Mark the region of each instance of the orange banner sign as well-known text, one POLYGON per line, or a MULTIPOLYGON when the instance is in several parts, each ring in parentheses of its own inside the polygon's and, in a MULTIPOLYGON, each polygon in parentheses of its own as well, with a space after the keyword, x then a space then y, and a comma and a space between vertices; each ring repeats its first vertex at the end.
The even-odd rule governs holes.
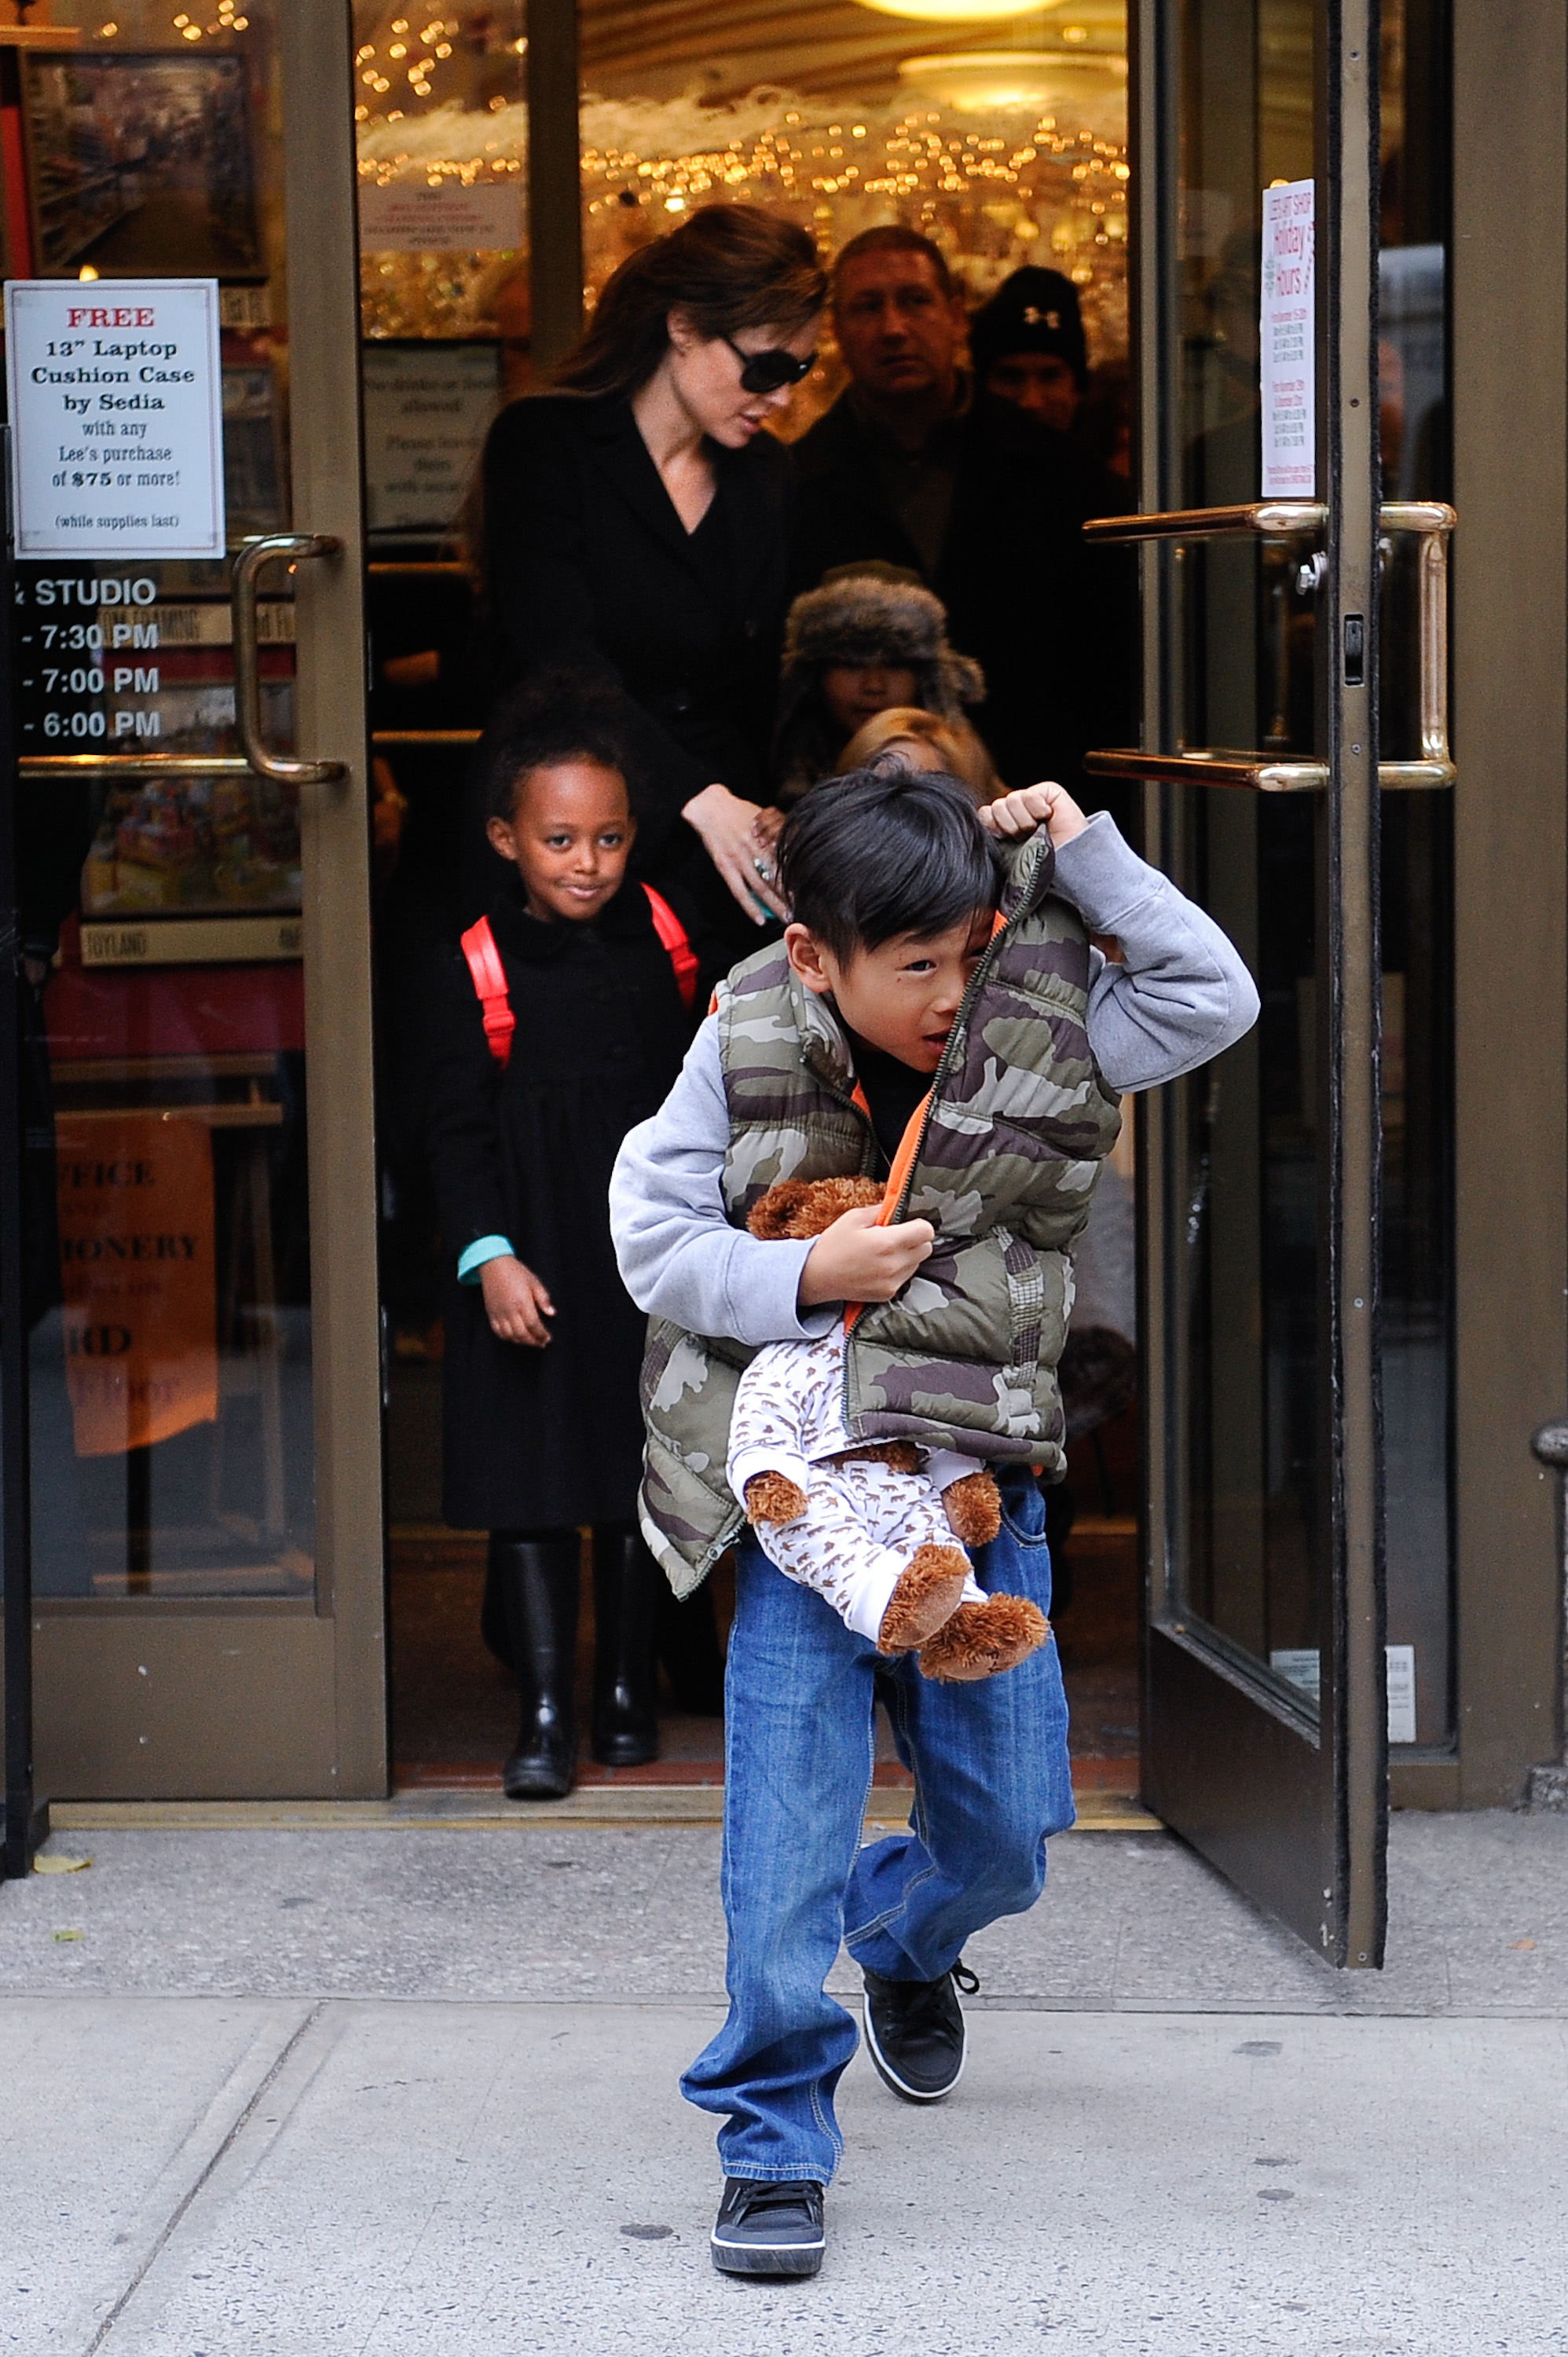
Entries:
POLYGON ((121 1454, 217 1417, 218 1406, 213 1168, 210 1130, 199 1113, 130 1110, 61 1116, 58 1125, 58 1181, 68 1381, 79 1457, 121 1454))

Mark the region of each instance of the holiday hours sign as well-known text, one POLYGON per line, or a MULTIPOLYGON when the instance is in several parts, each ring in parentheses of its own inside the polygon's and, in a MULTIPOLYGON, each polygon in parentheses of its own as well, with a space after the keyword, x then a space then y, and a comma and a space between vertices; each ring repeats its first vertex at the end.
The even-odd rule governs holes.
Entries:
POLYGON ((1316 493, 1315 267, 1315 183, 1309 179, 1274 185, 1263 190, 1261 317, 1262 497, 1312 500, 1316 493))
POLYGON ((16 554, 23 558, 219 558, 225 548, 218 281, 161 279, 147 282, 6 281, 5 305, 16 554))

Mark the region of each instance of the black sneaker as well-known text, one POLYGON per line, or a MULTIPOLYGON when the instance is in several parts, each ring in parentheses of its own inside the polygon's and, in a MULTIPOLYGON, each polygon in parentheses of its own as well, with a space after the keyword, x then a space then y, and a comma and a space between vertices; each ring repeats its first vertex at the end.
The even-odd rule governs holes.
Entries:
POLYGON ((946 2096, 959 2081, 966 2057, 966 2029, 956 1989, 972 1995, 979 1989, 978 1978, 961 1963, 932 1981, 895 1981, 864 1969, 865 2037, 874 2064, 886 2084, 898 2096, 914 2103, 933 2103, 946 2096))
POLYGON ((711 2240, 713 2261, 718 2270, 735 2274, 776 2276, 811 2276, 820 2272, 825 2245, 822 2186, 815 2180, 765 2181, 728 2178, 711 2240))

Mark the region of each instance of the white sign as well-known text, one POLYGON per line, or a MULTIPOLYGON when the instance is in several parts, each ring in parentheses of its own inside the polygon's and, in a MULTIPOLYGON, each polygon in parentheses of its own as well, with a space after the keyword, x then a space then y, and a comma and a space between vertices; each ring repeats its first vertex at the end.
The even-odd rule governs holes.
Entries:
POLYGON ((519 249, 522 236, 522 191, 521 176, 516 181, 487 181, 469 186, 443 179, 439 184, 364 181, 359 190, 360 245, 364 252, 489 252, 519 249))
POLYGON ((1387 1734, 1390 1744, 1417 1742, 1417 1700, 1415 1651, 1413 1644, 1391 1644, 1386 1647, 1387 1734))
POLYGON ((499 353, 495 343, 380 344, 371 340, 362 346, 367 518, 371 529, 445 530, 455 522, 474 471, 499 396, 499 353))
POLYGON ((1316 1649, 1273 1649, 1269 1657, 1271 1668, 1308 1698, 1316 1708, 1320 1700, 1321 1656, 1316 1649))
POLYGON ((25 558, 221 558, 225 546, 218 281, 161 279, 147 281, 7 281, 4 289, 16 554, 25 558))
MULTIPOLYGON (((1391 1744, 1412 1744, 1417 1740, 1417 1698, 1414 1645, 1391 1644, 1385 1647, 1386 1669, 1387 1735, 1391 1744)), ((1320 1701, 1321 1661, 1316 1649, 1277 1649, 1270 1652, 1270 1667, 1317 1706, 1320 1701)))
POLYGON ((1316 491, 1315 343, 1315 183, 1309 179, 1274 186, 1263 190, 1260 360, 1262 406, 1262 498, 1314 499, 1316 491))

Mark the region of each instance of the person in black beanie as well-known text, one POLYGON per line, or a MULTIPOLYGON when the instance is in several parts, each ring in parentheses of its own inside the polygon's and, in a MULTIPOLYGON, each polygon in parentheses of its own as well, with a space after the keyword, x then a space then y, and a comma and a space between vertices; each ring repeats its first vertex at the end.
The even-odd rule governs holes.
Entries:
POLYGON ((1101 468, 1078 441, 977 383, 961 363, 967 324, 961 291, 939 246, 913 227, 892 223, 862 232, 843 246, 833 269, 832 321, 850 382, 831 408, 790 449, 798 483, 792 591, 814 590, 831 570, 876 561, 914 573, 946 606, 951 642, 982 667, 988 694, 973 722, 1008 784, 1053 779, 1090 810, 1126 804, 1127 795, 1083 774, 1085 749, 1135 742, 1135 580, 1125 554, 1086 547, 1079 527, 1088 517, 1126 511, 1129 485, 1101 468))
POLYGON ((1028 264, 1013 273, 970 320, 970 350, 978 387, 1014 404, 1059 433, 1072 432, 1089 378, 1087 346, 1077 289, 1061 272, 1028 264))

